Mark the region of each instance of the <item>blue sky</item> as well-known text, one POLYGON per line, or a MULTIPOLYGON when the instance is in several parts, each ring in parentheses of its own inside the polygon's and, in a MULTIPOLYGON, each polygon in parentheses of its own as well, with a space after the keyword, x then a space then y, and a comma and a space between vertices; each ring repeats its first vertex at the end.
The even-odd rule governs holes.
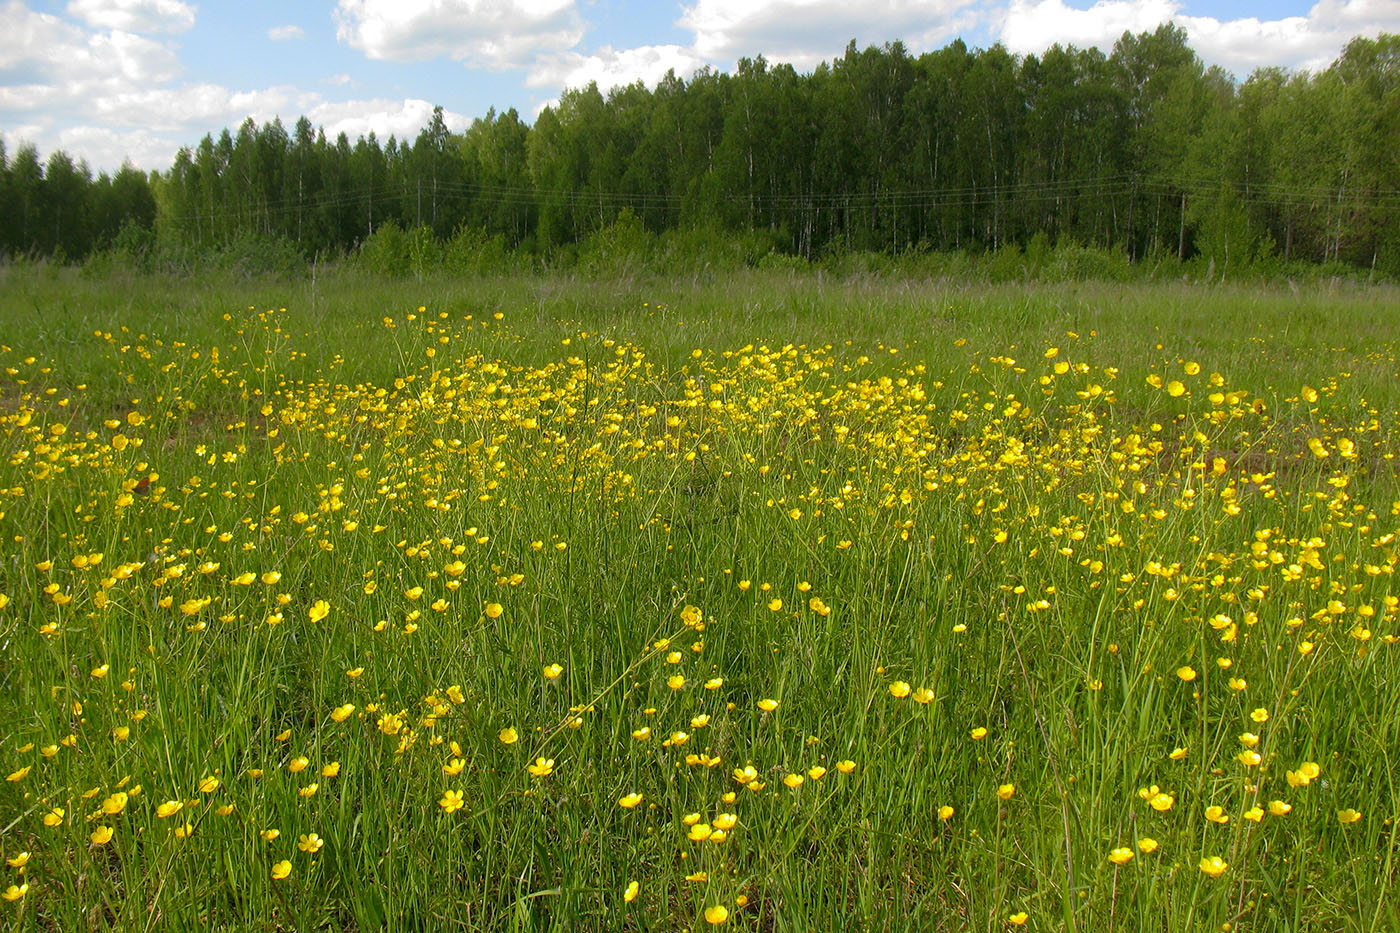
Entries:
POLYGON ((761 55, 807 70, 840 53, 851 38, 863 46, 900 39, 914 52, 937 48, 958 37, 978 48, 1001 42, 1016 53, 1033 53, 1057 43, 1110 49, 1117 36, 1172 20, 1185 28, 1201 58, 1244 77, 1260 65, 1324 68, 1352 36, 1400 31, 1400 0, 867 0, 678 0, 331 0, 312 2, 157 0, 0 0, 0 133, 10 154, 24 141, 37 145, 42 156, 59 147, 99 170, 113 170, 126 159, 145 169, 168 167, 177 148, 251 116, 262 122, 278 115, 289 125, 302 113, 332 133, 414 136, 436 104, 444 107, 451 127, 459 130, 491 108, 515 108, 529 121, 567 86, 653 83, 670 68, 684 77, 703 65, 728 71, 739 57, 761 55))

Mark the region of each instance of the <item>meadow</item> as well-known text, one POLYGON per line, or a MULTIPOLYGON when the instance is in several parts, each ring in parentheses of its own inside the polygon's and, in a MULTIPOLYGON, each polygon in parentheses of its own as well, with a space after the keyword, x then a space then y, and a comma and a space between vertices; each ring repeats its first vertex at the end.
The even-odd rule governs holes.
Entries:
POLYGON ((0 925, 17 930, 681 930, 1382 930, 1400 927, 1395 898, 1400 732, 1400 591, 1392 584, 1400 540, 1400 291, 1391 285, 987 284, 768 270, 674 280, 553 276, 382 280, 347 270, 314 278, 201 280, 7 268, 0 275, 0 925))

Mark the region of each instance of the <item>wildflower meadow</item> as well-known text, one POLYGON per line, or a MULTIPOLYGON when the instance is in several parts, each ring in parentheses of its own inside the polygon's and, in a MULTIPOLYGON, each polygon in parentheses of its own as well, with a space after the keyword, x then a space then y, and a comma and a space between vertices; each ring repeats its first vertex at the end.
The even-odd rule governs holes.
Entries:
POLYGON ((0 276, 0 930, 1388 930, 1400 924, 1394 895, 1400 740, 1400 463, 1400 296, 1391 285, 969 284, 753 271, 718 280, 435 279, 183 280, 11 269, 0 276))

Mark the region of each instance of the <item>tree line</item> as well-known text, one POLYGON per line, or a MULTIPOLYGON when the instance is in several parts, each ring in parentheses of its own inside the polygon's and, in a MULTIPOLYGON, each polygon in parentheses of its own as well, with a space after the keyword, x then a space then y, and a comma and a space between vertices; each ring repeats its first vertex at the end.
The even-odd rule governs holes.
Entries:
POLYGON ((1119 252, 1131 261, 1209 258, 1213 264, 1246 264, 1261 258, 1342 263, 1400 274, 1400 35, 1354 39, 1330 68, 1313 73, 1261 68, 1241 83, 1197 57, 1180 28, 1166 24, 1151 32, 1123 34, 1110 53, 1055 46, 1041 55, 1015 56, 999 45, 972 51, 962 41, 916 56, 898 42, 860 50, 851 42, 842 57, 801 75, 789 65, 744 58, 732 74, 704 69, 686 81, 670 73, 651 90, 639 82, 604 94, 594 85, 566 91, 529 126, 514 110, 487 113, 459 135, 447 131, 440 108, 415 140, 328 137, 303 117, 288 131, 281 122, 245 123, 179 151, 169 170, 145 174, 129 167, 98 177, 60 151, 41 163, 32 145, 0 160, 0 253, 79 259, 99 250, 210 249, 249 237, 276 240, 308 258, 358 252, 382 230, 412 231, 439 244, 464 234, 531 257, 568 257, 581 243, 618 224, 654 233, 703 229, 719 235, 755 236, 777 253, 809 258, 849 252, 994 251, 1069 242, 1119 252))

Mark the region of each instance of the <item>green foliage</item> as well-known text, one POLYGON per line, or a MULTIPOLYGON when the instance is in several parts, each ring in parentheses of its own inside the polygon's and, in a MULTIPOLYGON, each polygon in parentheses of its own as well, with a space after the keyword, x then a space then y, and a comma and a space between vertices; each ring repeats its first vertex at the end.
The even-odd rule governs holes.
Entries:
POLYGON ((109 246, 127 223, 207 254, 248 236, 293 242, 306 258, 353 253, 387 274, 425 276, 440 265, 478 271, 516 262, 611 276, 664 267, 686 274, 752 266, 774 251, 854 274, 884 274, 889 258, 936 253, 984 257, 979 274, 1006 281, 1080 272, 1048 270, 1049 244, 1068 240, 1166 272, 1174 261, 1209 276, 1248 274, 1275 249, 1284 261, 1338 262, 1383 275, 1400 274, 1400 226, 1392 222, 1400 189, 1400 96, 1395 85, 1396 35, 1355 39, 1330 68, 1304 74, 1262 68, 1243 83, 1201 62, 1176 25, 1121 37, 1111 53, 1053 47, 1041 55, 1014 56, 1001 46, 971 51, 961 41, 916 57, 898 42, 847 51, 808 74, 758 58, 742 58, 732 74, 712 72, 601 91, 594 85, 568 90, 529 127, 515 111, 489 112, 458 136, 449 132, 440 109, 414 139, 327 139, 302 117, 289 133, 277 119, 260 126, 251 120, 180 151, 169 170, 150 177, 129 167, 97 178, 60 151, 41 161, 31 146, 0 162, 0 255, 80 260, 109 246), (468 228, 486 239, 446 245, 468 228))
POLYGON ((356 258, 357 264, 365 270, 380 275, 395 277, 406 275, 410 272, 411 262, 408 237, 394 220, 382 224, 362 244, 356 258))

